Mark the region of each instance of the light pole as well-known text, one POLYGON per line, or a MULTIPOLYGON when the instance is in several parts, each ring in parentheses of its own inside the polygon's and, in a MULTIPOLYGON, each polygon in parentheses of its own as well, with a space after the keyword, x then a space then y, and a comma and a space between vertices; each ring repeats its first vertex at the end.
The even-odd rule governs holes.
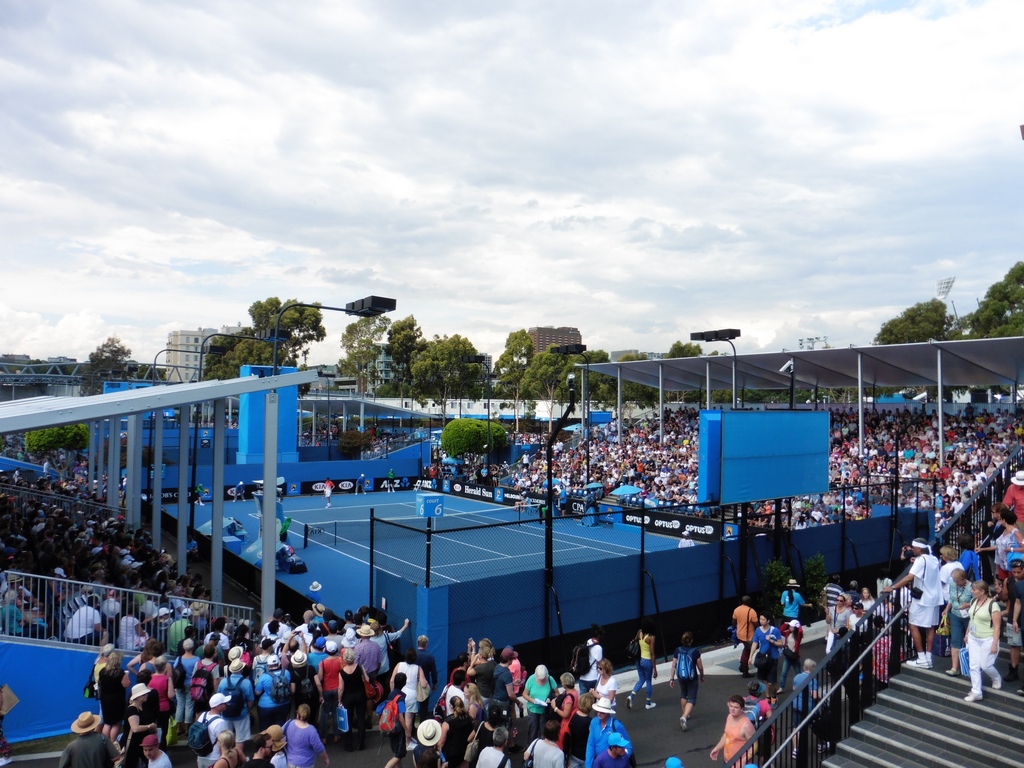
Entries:
POLYGON ((732 395, 731 408, 735 410, 737 402, 736 369, 736 350, 733 340, 741 336, 741 331, 738 329, 721 329, 698 332, 694 332, 690 334, 691 341, 702 341, 707 342, 720 341, 724 341, 728 343, 732 349, 733 356, 732 373, 732 395))
POLYGON ((589 416, 589 358, 586 353, 587 347, 583 344, 569 344, 555 347, 553 351, 559 354, 580 354, 585 360, 585 377, 582 384, 581 393, 582 409, 584 429, 585 463, 585 486, 590 484, 590 466, 589 433, 590 429, 589 416))
MULTIPOLYGON (((375 296, 369 296, 362 299, 347 303, 345 307, 333 307, 316 304, 299 302, 292 302, 281 307, 276 317, 273 338, 273 358, 272 375, 277 375, 278 369, 278 342, 281 337, 280 324, 282 316, 287 310, 297 307, 306 307, 321 310, 336 311, 359 317, 372 317, 396 310, 397 303, 395 299, 375 296)), ((271 340, 270 336, 265 339, 271 340)))
POLYGON ((546 505, 545 538, 545 616, 544 621, 545 639, 550 645, 550 594, 554 584, 553 571, 553 505, 554 501, 553 484, 553 446, 558 434, 562 429, 575 408, 576 400, 576 388, 575 373, 570 373, 567 378, 570 399, 566 409, 558 420, 547 441, 546 450, 547 471, 546 476, 547 482, 546 505))
MULTIPOLYGON (((327 423, 327 435, 328 461, 332 461, 331 448, 331 427, 332 423, 331 419, 330 390, 331 380, 333 377, 330 372, 324 371, 322 368, 317 370, 317 376, 322 379, 326 380, 328 416, 327 423)), ((313 426, 314 440, 315 436, 316 425, 313 426)))

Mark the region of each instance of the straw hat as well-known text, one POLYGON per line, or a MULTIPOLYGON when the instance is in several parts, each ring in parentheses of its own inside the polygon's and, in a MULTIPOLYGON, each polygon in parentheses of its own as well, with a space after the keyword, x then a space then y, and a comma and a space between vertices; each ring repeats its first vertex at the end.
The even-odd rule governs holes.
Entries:
POLYGON ((245 666, 241 659, 234 659, 229 666, 229 672, 235 674, 241 673, 244 670, 245 666))
POLYGON ((441 726, 437 721, 431 718, 421 722, 417 729, 416 738, 420 745, 427 747, 433 746, 439 742, 441 735, 441 726))
POLYGON ((262 733, 271 739, 273 752, 277 752, 283 749, 287 743, 282 727, 278 725, 271 725, 264 731, 262 733))
POLYGON ((100 724, 101 720, 100 716, 89 712, 82 712, 72 724, 70 729, 77 734, 83 734, 95 731, 96 727, 100 724))
POLYGON ((153 690, 143 683, 139 683, 134 685, 131 691, 130 700, 133 701, 138 698, 148 695, 153 690))
POLYGON ((307 655, 301 651, 297 651, 292 654, 290 662, 290 666, 296 668, 304 667, 307 663, 307 655))
POLYGON ((603 697, 592 706, 592 711, 610 714, 614 714, 614 710, 609 699, 607 697, 603 697))
POLYGON ((375 634, 374 630, 368 625, 364 624, 358 628, 356 634, 361 637, 373 637, 375 634))

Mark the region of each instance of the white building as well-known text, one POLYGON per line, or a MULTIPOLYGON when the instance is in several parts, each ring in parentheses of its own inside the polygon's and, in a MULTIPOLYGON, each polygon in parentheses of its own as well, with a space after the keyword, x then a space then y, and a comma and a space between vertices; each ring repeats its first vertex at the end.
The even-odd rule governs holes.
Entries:
POLYGON ((167 346, 169 350, 166 354, 167 382, 179 382, 198 381, 202 339, 212 334, 235 334, 243 330, 240 323, 236 326, 224 326, 220 328, 201 328, 173 331, 168 335, 167 346))

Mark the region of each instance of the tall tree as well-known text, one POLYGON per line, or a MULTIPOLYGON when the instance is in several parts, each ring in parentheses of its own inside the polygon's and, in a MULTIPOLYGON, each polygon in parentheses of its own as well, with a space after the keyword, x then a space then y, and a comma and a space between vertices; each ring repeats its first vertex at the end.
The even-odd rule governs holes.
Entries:
POLYGON ((555 353, 550 346, 548 350, 534 355, 526 371, 523 381, 523 388, 537 399, 546 401, 549 419, 548 428, 550 432, 554 415, 554 401, 565 399, 567 395, 566 377, 573 369, 574 359, 569 356, 555 353))
MULTIPOLYGON (((305 363, 305 358, 312 343, 322 341, 326 338, 326 331, 323 325, 323 318, 321 310, 315 307, 293 307, 287 310, 281 315, 280 328, 289 332, 289 339, 278 342, 279 365, 297 365, 300 356, 305 363)), ((253 335, 274 331, 277 317, 282 307, 296 302, 298 299, 289 299, 282 303, 277 297, 271 297, 265 300, 253 302, 248 311, 253 322, 252 329, 253 335)))
POLYGON ((469 396, 474 397, 480 393, 481 365, 462 363, 462 356, 477 354, 475 346, 467 339, 457 334, 450 337, 434 336, 416 356, 411 368, 416 396, 422 401, 430 400, 442 410, 442 419, 446 418, 448 401, 457 397, 469 396))
POLYGON ((94 394, 102 391, 102 382, 114 378, 119 378, 124 372, 131 357, 131 350, 125 346, 117 336, 110 336, 90 354, 86 370, 86 380, 83 388, 87 394, 94 394))
POLYGON ((677 340, 672 345, 666 355, 667 358, 675 358, 698 357, 703 354, 702 348, 700 344, 692 342, 684 342, 677 340))
POLYGON ((362 317, 347 326, 341 338, 341 344, 346 356, 338 361, 339 369, 343 372, 357 377, 357 387, 360 392, 369 392, 369 384, 377 379, 377 365, 382 346, 392 322, 388 317, 382 315, 373 317, 362 317))
POLYGON ((1024 262, 1017 262, 1008 272, 1004 278, 990 287, 976 310, 961 320, 970 338, 988 338, 1024 335, 1024 262))
POLYGON ((955 327, 954 317, 946 311, 946 305, 942 300, 933 299, 927 302, 923 302, 913 305, 897 316, 884 323, 875 338, 873 343, 882 345, 926 342, 932 339, 939 340, 950 339, 955 327))
POLYGON ((393 322, 388 332, 388 351, 391 357, 392 367, 394 378, 399 382, 399 397, 403 396, 405 384, 411 382, 411 372, 413 360, 417 354, 423 351, 427 343, 414 316, 410 316, 393 322))
POLYGON ((497 388, 499 397, 508 399, 514 411, 515 431, 519 432, 519 417, 520 405, 525 401, 523 381, 528 367, 534 355, 532 340, 525 328, 508 334, 504 350, 495 363, 493 372, 498 384, 497 388))

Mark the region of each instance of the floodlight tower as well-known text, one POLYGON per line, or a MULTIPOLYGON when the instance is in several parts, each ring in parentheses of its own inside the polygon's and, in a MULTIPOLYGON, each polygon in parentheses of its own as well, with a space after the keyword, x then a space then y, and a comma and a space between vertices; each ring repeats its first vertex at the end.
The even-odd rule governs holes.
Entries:
MULTIPOLYGON (((951 277, 943 278, 937 281, 936 297, 938 300, 945 301, 949 294, 955 282, 956 278, 955 276, 951 277)), ((958 321, 958 316, 955 307, 955 302, 949 301, 953 310, 954 316, 958 321)))

